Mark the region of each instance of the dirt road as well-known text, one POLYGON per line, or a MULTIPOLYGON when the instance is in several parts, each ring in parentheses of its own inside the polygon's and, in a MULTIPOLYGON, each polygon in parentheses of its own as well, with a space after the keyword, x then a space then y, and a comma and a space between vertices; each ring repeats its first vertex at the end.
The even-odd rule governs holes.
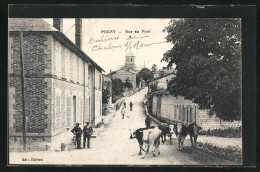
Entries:
POLYGON ((123 120, 119 109, 111 120, 110 124, 103 128, 96 130, 97 138, 91 139, 91 149, 74 150, 61 152, 48 151, 28 152, 26 153, 10 152, 10 163, 22 164, 61 164, 96 165, 100 164, 107 165, 228 165, 235 164, 216 155, 200 149, 192 147, 190 147, 190 143, 187 136, 185 143, 183 152, 177 149, 177 143, 176 138, 173 138, 173 144, 169 144, 169 140, 164 144, 161 143, 160 148, 161 154, 154 158, 150 152, 145 159, 141 159, 142 156, 138 155, 139 149, 137 139, 130 139, 130 130, 134 130, 138 128, 145 127, 145 122, 144 124, 145 116, 142 104, 144 97, 147 92, 147 88, 137 93, 127 98, 126 97, 127 111, 124 119, 123 120), (133 101, 133 111, 129 111, 129 102, 133 101), (36 161, 32 161, 31 158, 40 159, 36 161), (22 161, 22 159, 28 159, 28 161, 22 161))

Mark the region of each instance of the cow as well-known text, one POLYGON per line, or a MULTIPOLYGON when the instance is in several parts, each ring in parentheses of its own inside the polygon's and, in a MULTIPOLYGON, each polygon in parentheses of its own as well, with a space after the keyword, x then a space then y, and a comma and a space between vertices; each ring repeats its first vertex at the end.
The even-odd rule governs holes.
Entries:
POLYGON ((159 124, 158 128, 159 126, 159 128, 162 132, 161 138, 163 145, 164 143, 165 141, 166 143, 166 134, 169 138, 170 136, 170 144, 172 144, 172 135, 174 132, 174 125, 170 124, 163 123, 159 124))
POLYGON ((202 128, 194 122, 193 122, 189 124, 188 127, 188 132, 190 136, 191 146, 195 146, 196 148, 197 140, 199 132, 202 128), (193 141, 192 136, 193 138, 194 136, 194 144, 193 141))
POLYGON ((183 149, 183 144, 185 139, 188 134, 190 135, 191 145, 192 146, 194 146, 192 138, 193 136, 194 138, 195 147, 196 145, 197 139, 199 131, 199 130, 203 129, 195 123, 194 122, 188 125, 188 126, 182 123, 175 124, 174 126, 174 130, 176 131, 178 142, 178 149, 181 150, 183 149))
POLYGON ((145 130, 143 130, 143 143, 145 152, 142 158, 143 159, 144 159, 146 155, 149 151, 150 145, 151 147, 151 148, 154 158, 156 155, 155 153, 157 149, 158 151, 158 156, 160 153, 159 147, 160 143, 160 137, 162 133, 162 132, 158 127, 154 127, 156 128, 145 130))
POLYGON ((132 139, 136 138, 139 144, 139 150, 140 148, 139 153, 138 155, 142 155, 141 154, 142 149, 144 152, 144 149, 142 148, 143 144, 143 139, 142 141, 143 137, 143 131, 146 130, 155 128, 156 127, 152 126, 148 128, 140 128, 134 131, 133 134, 131 131, 130 139, 132 139))
POLYGON ((174 125, 177 136, 178 144, 178 149, 181 150, 183 149, 183 144, 186 137, 188 133, 187 126, 181 123, 178 123, 174 125))

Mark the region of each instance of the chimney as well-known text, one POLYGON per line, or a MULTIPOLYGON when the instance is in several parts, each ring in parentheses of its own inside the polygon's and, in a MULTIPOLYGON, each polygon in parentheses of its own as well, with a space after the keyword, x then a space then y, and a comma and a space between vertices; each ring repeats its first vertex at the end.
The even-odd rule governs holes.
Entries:
POLYGON ((53 21, 53 27, 54 27, 60 31, 61 32, 63 32, 63 19, 59 18, 54 18, 53 21))
POLYGON ((82 19, 80 18, 76 18, 75 21, 75 42, 76 46, 78 46, 81 50, 82 48, 82 19))

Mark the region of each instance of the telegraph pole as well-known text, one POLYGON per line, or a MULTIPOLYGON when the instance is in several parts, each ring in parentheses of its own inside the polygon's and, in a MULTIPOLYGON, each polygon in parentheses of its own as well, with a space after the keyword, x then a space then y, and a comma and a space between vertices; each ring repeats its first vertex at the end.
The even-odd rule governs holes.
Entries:
POLYGON ((111 82, 111 96, 112 100, 111 101, 111 105, 113 103, 113 99, 112 86, 113 86, 112 83, 112 70, 110 68, 110 72, 111 82))
POLYGON ((23 54, 23 33, 21 30, 20 35, 20 61, 21 77, 21 84, 22 100, 22 106, 23 124, 22 128, 23 132, 23 148, 25 152, 26 150, 26 122, 25 105, 25 100, 24 83, 24 71, 23 54))

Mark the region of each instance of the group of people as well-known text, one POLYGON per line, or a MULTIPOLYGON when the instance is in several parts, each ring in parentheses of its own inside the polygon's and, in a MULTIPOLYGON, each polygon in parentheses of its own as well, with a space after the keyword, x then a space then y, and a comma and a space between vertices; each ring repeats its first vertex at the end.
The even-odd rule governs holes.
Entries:
POLYGON ((76 126, 70 131, 75 135, 76 139, 76 146, 77 144, 76 148, 78 149, 82 149, 81 144, 81 136, 83 131, 83 148, 86 148, 86 139, 87 141, 87 148, 90 148, 90 142, 91 136, 93 133, 93 129, 89 124, 91 123, 87 121, 85 126, 84 127, 82 132, 82 130, 79 126, 79 123, 76 123, 76 126))
MULTIPOLYGON (((124 119, 125 114, 126 104, 125 100, 124 99, 123 105, 124 105, 121 111, 122 119, 124 119)), ((133 104, 130 100, 130 105, 129 103, 130 107, 130 111, 132 111, 133 107, 133 104)))

